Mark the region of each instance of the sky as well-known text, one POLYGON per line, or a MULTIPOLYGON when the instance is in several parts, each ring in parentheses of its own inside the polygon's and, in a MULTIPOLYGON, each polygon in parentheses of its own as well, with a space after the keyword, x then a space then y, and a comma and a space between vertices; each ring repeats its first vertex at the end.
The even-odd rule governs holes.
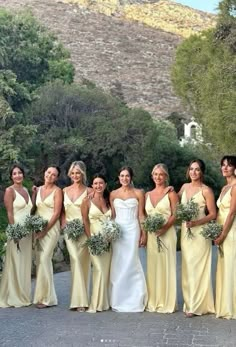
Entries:
POLYGON ((216 9, 219 3, 219 0, 173 0, 176 2, 195 8, 200 10, 209 12, 213 13, 217 13, 216 9))

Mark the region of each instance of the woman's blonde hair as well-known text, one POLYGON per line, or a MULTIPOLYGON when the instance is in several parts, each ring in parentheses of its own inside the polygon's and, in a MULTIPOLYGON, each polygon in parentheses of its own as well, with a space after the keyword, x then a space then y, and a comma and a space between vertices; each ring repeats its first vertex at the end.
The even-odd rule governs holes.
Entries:
POLYGON ((168 185, 169 183, 169 174, 167 166, 163 163, 159 163, 155 165, 152 170, 151 175, 153 176, 154 173, 156 169, 160 169, 165 173, 166 177, 165 184, 168 185))
POLYGON ((84 162, 82 161, 73 161, 68 171, 68 175, 70 178, 73 169, 76 167, 79 169, 82 175, 82 182, 85 186, 87 183, 86 166, 84 162))

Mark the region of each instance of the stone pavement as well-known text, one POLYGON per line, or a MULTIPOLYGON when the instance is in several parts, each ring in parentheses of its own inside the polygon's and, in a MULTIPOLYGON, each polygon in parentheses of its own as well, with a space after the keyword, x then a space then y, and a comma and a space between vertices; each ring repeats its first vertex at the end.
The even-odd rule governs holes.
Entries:
MULTIPOLYGON (((232 347, 236 346, 236 321, 232 320, 216 319, 214 315, 211 315, 187 319, 181 311, 182 303, 182 299, 180 294, 178 299, 180 308, 178 312, 172 314, 142 313, 116 313, 111 311, 93 314, 72 312, 68 310, 70 283, 70 272, 55 274, 55 283, 59 301, 59 306, 42 310, 38 310, 33 306, 26 308, 18 308, 0 309, 0 346, 19 347, 69 346, 82 347, 175 347, 185 347, 190 346, 203 347, 223 347, 232 347)), ((178 288, 180 284, 179 276, 180 272, 180 255, 178 252, 178 288)), ((145 256, 144 251, 141 256, 144 267, 145 267, 145 256)), ((214 252, 214 268, 215 266, 215 250, 214 252)))

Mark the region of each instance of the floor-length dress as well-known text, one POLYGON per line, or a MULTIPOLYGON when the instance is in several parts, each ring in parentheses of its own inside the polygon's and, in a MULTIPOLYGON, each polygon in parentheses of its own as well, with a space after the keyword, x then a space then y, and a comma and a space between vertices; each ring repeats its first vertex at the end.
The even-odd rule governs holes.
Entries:
POLYGON ((147 300, 147 289, 144 274, 139 256, 138 247, 140 235, 140 230, 138 218, 138 200, 135 198, 129 198, 125 200, 114 198, 114 205, 116 216, 115 221, 120 225, 122 232, 121 238, 114 242, 112 246, 112 257, 110 279, 110 284, 111 306, 114 311, 123 312, 143 312, 145 308, 147 300))
MULTIPOLYGON (((90 259, 89 255, 88 248, 83 246, 87 238, 86 234, 84 234, 76 241, 74 241, 65 236, 65 240, 70 257, 71 275, 72 282, 71 289, 71 295, 70 308, 88 307, 88 285, 89 273, 90 259)), ((83 200, 87 195, 87 189, 72 203, 65 190, 64 195, 64 202, 66 223, 75 219, 80 219, 82 222, 81 209, 81 205, 83 200)))
MULTIPOLYGON (((197 226, 190 228, 194 236, 192 239, 187 236, 187 232, 186 223, 183 223, 181 230, 181 240, 182 262, 182 288, 184 304, 183 311, 187 313, 192 313, 196 315, 200 315, 215 312, 214 305, 211 277, 212 241, 204 238, 200 233, 202 226, 197 226)), ((194 202, 198 203, 199 207, 199 214, 196 220, 203 218, 205 215, 206 203, 201 189, 199 192, 195 194, 192 198, 194 202)), ((184 189, 181 200, 182 204, 187 203, 186 191, 184 189)))
MULTIPOLYGON (((0 286, 0 307, 18 307, 31 305, 31 275, 32 253, 32 235, 29 235, 19 241, 20 250, 17 250, 17 246, 13 240, 7 241, 6 258, 0 286)), ((13 203, 13 211, 14 223, 22 224, 26 216, 29 215, 32 207, 32 203, 29 196, 28 204, 25 200, 25 198, 14 189, 15 195, 15 199, 13 203)))
MULTIPOLYGON (((57 305, 57 298, 54 285, 53 276, 53 269, 52 262, 53 252, 57 244, 59 238, 60 230, 60 224, 58 219, 56 222, 43 238, 39 239, 39 247, 35 246, 36 256, 36 280, 34 298, 33 302, 36 304, 39 303, 44 305, 49 306, 57 305)), ((41 188, 40 187, 36 198, 37 214, 46 220, 50 220, 54 212, 54 198, 55 190, 50 194, 42 201, 40 192, 41 188)))
MULTIPOLYGON (((109 279, 110 269, 111 253, 110 251, 98 256, 90 255, 93 267, 92 272, 92 293, 89 307, 88 312, 92 312, 107 310, 110 308, 109 297, 109 279)), ((111 217, 111 209, 104 213, 91 201, 89 211, 90 231, 91 235, 96 235, 102 231, 102 221, 106 220, 106 219, 111 217)))
MULTIPOLYGON (((159 238, 163 243, 163 250, 158 251, 157 242, 157 237, 155 233, 148 233, 147 250, 147 277, 148 301, 146 310, 150 312, 169 313, 174 312, 177 306, 176 273, 176 241, 177 241, 175 228, 172 226, 159 238)), ((154 208, 148 194, 145 207, 147 215, 152 215, 157 213, 164 216, 166 223, 171 215, 171 208, 168 194, 166 194, 157 204, 154 208)))
MULTIPOLYGON (((223 251, 223 257, 218 253, 217 267, 216 276, 216 318, 222 317, 228 319, 236 319, 236 215, 233 222, 233 223, 226 238, 221 246, 223 251)), ((222 225, 224 224, 230 209, 231 195, 231 187, 226 193, 220 201, 220 197, 217 202, 219 209, 217 221, 222 225)))

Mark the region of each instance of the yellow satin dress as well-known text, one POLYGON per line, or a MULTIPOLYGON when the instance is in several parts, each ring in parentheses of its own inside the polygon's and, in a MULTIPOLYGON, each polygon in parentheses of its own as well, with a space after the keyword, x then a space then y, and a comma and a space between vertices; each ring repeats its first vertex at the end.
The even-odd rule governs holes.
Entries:
MULTIPOLYGON (((49 306, 57 305, 57 298, 54 285, 53 276, 53 269, 52 262, 53 252, 57 244, 59 238, 60 232, 60 223, 58 219, 53 226, 42 239, 39 240, 39 249, 37 246, 35 247, 36 255, 36 280, 34 298, 33 302, 36 304, 39 303, 49 306)), ((42 201, 40 191, 40 187, 36 198, 37 214, 46 220, 50 220, 54 212, 54 198, 55 190, 48 196, 42 201)))
MULTIPOLYGON (((28 235, 28 236, 20 240, 19 244, 20 248, 18 252, 15 242, 12 240, 7 241, 6 258, 0 286, 0 307, 18 307, 31 305, 31 275, 32 253, 32 235, 28 235)), ((29 215, 32 207, 30 196, 27 204, 22 195, 15 190, 15 199, 13 203, 13 209, 14 223, 23 223, 26 216, 29 215)))
MULTIPOLYGON (((192 313, 196 315, 201 315, 215 312, 214 306, 212 285, 211 276, 212 242, 204 238, 200 233, 202 226, 191 227, 191 230, 194 236, 193 239, 187 237, 186 223, 184 222, 181 229, 181 240, 182 262, 182 288, 184 304, 183 311, 187 313, 192 313)), ((199 212, 197 220, 203 218, 205 215, 206 202, 201 190, 192 197, 194 202, 198 203, 199 207, 199 212)), ((187 203, 186 191, 183 191, 181 203, 187 203)))
MULTIPOLYGON (((83 246, 87 238, 86 234, 80 236, 79 241, 74 241, 65 236, 65 240, 70 257, 71 275, 72 279, 71 294, 70 309, 81 307, 88 307, 88 286, 89 278, 90 258, 88 248, 83 246)), ((78 219, 82 220, 81 211, 81 205, 83 200, 87 195, 87 188, 78 198, 75 202, 72 202, 65 191, 64 194, 64 203, 66 222, 78 219)))
MULTIPOLYGON (((93 268, 92 269, 92 293, 88 312, 94 312, 99 311, 108 310, 110 306, 108 293, 109 287, 110 264, 111 262, 111 252, 107 252, 99 256, 90 255, 93 268)), ((111 217, 111 212, 110 208, 105 214, 91 201, 89 212, 90 230, 91 235, 98 234, 101 230, 101 222, 111 217)))
MULTIPOLYGON (((236 262, 236 215, 234 221, 226 238, 221 246, 223 251, 223 257, 218 254, 216 277, 216 317, 219 318, 220 317, 228 319, 236 319, 236 270, 235 266, 236 262)), ((224 224, 230 209, 231 195, 231 189, 229 189, 223 197, 222 200, 218 199, 217 204, 219 208, 218 217, 217 219, 220 224, 224 224)))
MULTIPOLYGON (((168 229, 166 233, 160 237, 166 248, 163 245, 163 251, 158 252, 157 238, 155 233, 148 233, 147 248, 147 277, 148 301, 146 310, 150 312, 169 313, 174 312, 177 307, 176 260, 176 244, 177 240, 175 228, 173 226, 168 229)), ((167 222, 171 214, 171 208, 168 194, 166 194, 157 204, 154 208, 148 194, 145 207, 147 215, 152 215, 156 213, 162 214, 167 222)))

